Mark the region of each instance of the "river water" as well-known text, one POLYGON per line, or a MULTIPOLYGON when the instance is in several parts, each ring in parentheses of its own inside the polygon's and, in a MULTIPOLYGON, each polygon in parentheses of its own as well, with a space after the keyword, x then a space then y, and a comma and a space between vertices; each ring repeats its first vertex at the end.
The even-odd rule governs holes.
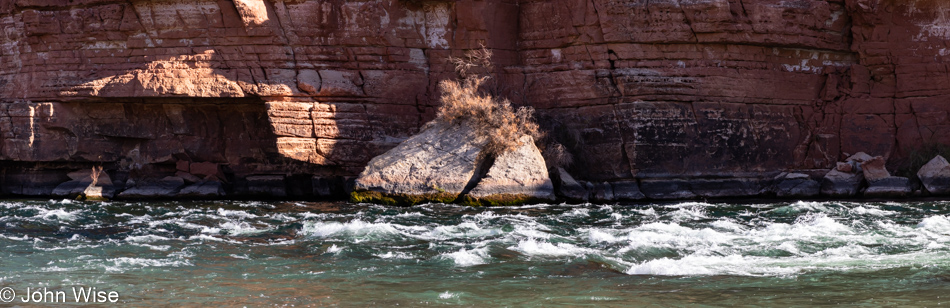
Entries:
POLYGON ((67 302, 74 302, 73 287, 115 292, 123 306, 185 305, 310 306, 431 306, 450 305, 481 306, 618 306, 645 305, 679 306, 708 305, 798 306, 824 304, 871 306, 934 306, 948 303, 950 292, 950 202, 886 202, 674 203, 627 205, 544 205, 498 208, 477 208, 438 204, 401 208, 362 204, 290 202, 147 202, 143 203, 9 200, 0 202, 0 287, 15 292, 13 303, 30 306, 37 300, 48 303, 62 298, 27 297, 33 290, 62 291, 67 302))

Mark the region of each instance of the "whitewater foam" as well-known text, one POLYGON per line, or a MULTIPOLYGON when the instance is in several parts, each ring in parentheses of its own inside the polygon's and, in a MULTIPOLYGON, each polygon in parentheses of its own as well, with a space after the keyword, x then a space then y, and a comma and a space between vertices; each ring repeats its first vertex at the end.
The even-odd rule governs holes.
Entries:
POLYGON ((488 255, 488 249, 485 247, 468 250, 470 249, 463 249, 455 252, 442 254, 442 257, 452 260, 456 266, 462 267, 466 267, 484 264, 488 263, 489 256, 488 255))
POLYGON ((552 257, 575 256, 582 256, 593 250, 583 248, 567 243, 553 243, 546 241, 539 241, 533 238, 523 240, 519 241, 517 245, 509 247, 510 249, 521 252, 529 256, 543 256, 552 257))

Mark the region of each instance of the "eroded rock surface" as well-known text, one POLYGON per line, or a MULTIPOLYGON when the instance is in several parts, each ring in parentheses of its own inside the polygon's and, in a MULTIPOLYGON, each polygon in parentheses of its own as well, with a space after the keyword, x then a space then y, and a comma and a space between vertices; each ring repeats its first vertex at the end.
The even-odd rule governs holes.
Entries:
POLYGON ((882 156, 878 156, 869 159, 860 163, 861 169, 863 173, 866 180, 872 182, 882 180, 891 177, 891 175, 886 169, 885 164, 885 160, 882 156))
POLYGON ((476 202, 489 205, 497 205, 520 204, 526 202, 555 201, 554 187, 547 170, 544 159, 536 146, 531 136, 525 135, 519 139, 521 146, 501 154, 495 159, 487 173, 469 193, 470 197, 474 198, 476 202))
POLYGON ((939 195, 950 194, 950 164, 944 157, 937 155, 921 168, 917 173, 917 175, 926 190, 932 194, 939 195))
POLYGON ((371 201, 398 204, 412 204, 429 201, 438 202, 452 202, 465 191, 467 186, 477 180, 476 174, 485 157, 482 153, 483 147, 488 143, 488 139, 477 135, 473 127, 466 122, 459 125, 440 122, 436 122, 418 134, 408 139, 389 151, 372 159, 356 180, 355 186, 356 194, 355 201, 371 201))
POLYGON ((359 202, 376 202, 400 205, 409 205, 426 202, 453 202, 458 200, 475 205, 514 205, 529 202, 551 201, 555 199, 552 182, 549 177, 543 157, 530 136, 522 136, 518 141, 522 144, 495 157, 485 149, 489 139, 477 133, 471 121, 463 121, 456 124, 443 121, 433 121, 420 133, 411 137, 393 149, 373 159, 356 180, 351 200, 359 202))
POLYGON ((834 197, 846 197, 855 196, 859 191, 864 180, 864 174, 859 172, 855 173, 847 173, 839 171, 835 169, 830 171, 822 178, 820 191, 822 195, 834 197))
POLYGON ((912 192, 911 184, 908 178, 901 177, 891 176, 871 181, 868 181, 869 185, 863 195, 867 197, 904 197, 912 192))
MULTIPOLYGON (((797 198, 818 196, 821 186, 818 181, 811 179, 808 175, 799 173, 787 173, 776 177, 776 182, 773 188, 773 191, 777 197, 793 197, 797 198)), ((836 169, 840 172, 840 168, 836 169)), ((846 164, 845 165, 850 166, 850 164, 846 164)))
POLYGON ((585 202, 589 200, 589 193, 586 187, 574 179, 564 168, 558 167, 556 170, 556 179, 559 183, 557 192, 559 196, 568 200, 576 202, 585 202))
MULTIPOLYGON (((779 0, 711 1, 568 0, 406 1, 259 1, 50 1, 0 0, 0 194, 49 196, 71 170, 99 165, 138 182, 175 175, 177 161, 212 164, 228 190, 250 194, 247 177, 285 174, 284 189, 273 187, 266 191, 303 196, 322 195, 303 179, 315 176, 354 177, 372 158, 391 149, 431 120, 438 102, 437 82, 455 76, 446 60, 482 43, 493 50, 500 95, 534 108, 584 144, 570 149, 575 155, 574 178, 595 183, 663 179, 769 178, 780 171, 833 168, 845 154, 866 151, 895 162, 926 142, 949 144, 950 78, 943 67, 950 60, 947 10, 950 6, 946 1, 779 0)), ((662 198, 695 195, 687 183, 678 193, 647 191, 655 182, 646 181, 641 190, 662 198)), ((699 195, 719 194, 696 186, 699 195)))

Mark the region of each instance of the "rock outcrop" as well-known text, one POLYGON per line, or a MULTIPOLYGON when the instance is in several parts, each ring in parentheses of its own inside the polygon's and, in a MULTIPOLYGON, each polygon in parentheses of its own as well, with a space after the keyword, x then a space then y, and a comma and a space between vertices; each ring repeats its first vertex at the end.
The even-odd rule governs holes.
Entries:
POLYGON ((391 150, 373 159, 356 180, 351 199, 356 202, 373 202, 397 205, 410 205, 428 202, 439 202, 448 203, 458 201, 469 204, 498 205, 510 205, 536 201, 554 201, 553 185, 548 175, 543 158, 529 135, 520 137, 521 146, 493 157, 485 150, 489 140, 478 134, 470 120, 456 124, 440 121, 434 121, 418 134, 411 137, 391 150))
POLYGON ((573 202, 587 202, 589 199, 589 193, 586 187, 577 181, 562 167, 558 167, 556 170, 555 177, 558 182, 558 188, 557 192, 560 197, 573 202))
POLYGON ((929 193, 936 195, 941 195, 950 194, 950 164, 944 157, 937 155, 921 168, 917 173, 917 175, 924 187, 929 193))
POLYGON ((867 177, 875 181, 890 177, 890 175, 883 166, 883 158, 879 157, 873 157, 863 152, 859 152, 848 157, 845 162, 837 162, 835 168, 830 171, 822 177, 820 190, 821 195, 833 197, 850 197, 858 194, 867 177))
POLYGON ((53 190, 51 195, 55 197, 73 198, 102 201, 112 199, 115 194, 115 188, 109 175, 94 168, 90 170, 78 170, 67 174, 71 181, 64 182, 59 185, 53 190))
POLYGON ((886 169, 885 164, 885 160, 882 156, 878 156, 865 160, 867 161, 860 162, 861 170, 864 174, 864 178, 869 182, 874 182, 882 180, 891 177, 891 175, 886 169))
POLYGON ((372 159, 356 180, 352 200, 359 202, 373 202, 408 205, 426 202, 438 202, 449 203, 455 201, 466 189, 471 184, 477 183, 477 176, 481 168, 486 168, 481 163, 487 158, 482 155, 482 150, 488 142, 487 138, 479 137, 471 125, 455 125, 444 123, 432 125, 383 154, 372 159))
POLYGON ((849 197, 857 195, 864 180, 864 174, 859 172, 855 173, 847 173, 836 170, 831 170, 822 178, 820 191, 822 195, 834 197, 849 197))
MULTIPOLYGON (((818 181, 811 179, 807 174, 795 173, 783 173, 776 177, 774 186, 772 189, 776 196, 782 198, 802 198, 819 196, 821 186, 818 181)), ((845 164, 849 166, 851 164, 845 164)))
POLYGON ((495 158, 488 170, 487 174, 478 181, 474 189, 469 192, 469 202, 486 205, 515 205, 528 202, 551 201, 555 200, 553 184, 549 176, 545 161, 531 136, 525 135, 520 138, 521 146, 503 153, 495 158))
POLYGON ((560 142, 573 145, 575 180, 594 183, 639 182, 642 193, 659 199, 725 195, 715 185, 744 196, 778 173, 834 168, 845 153, 867 151, 887 158, 883 166, 890 167, 926 141, 950 145, 948 74, 950 27, 947 1, 802 0, 688 1, 591 0, 325 1, 196 0, 188 1, 58 1, 0 0, 0 195, 47 196, 68 179, 67 172, 102 165, 120 192, 128 179, 139 184, 186 172, 203 180, 205 175, 177 168, 180 162, 212 168, 228 196, 253 197, 270 194, 299 198, 326 196, 323 187, 346 187, 345 179, 358 175, 373 158, 395 147, 433 118, 438 101, 437 82, 455 76, 446 59, 483 44, 493 51, 498 93, 521 105, 530 105, 555 128, 584 143, 560 142), (331 186, 312 179, 335 179, 331 186), (698 179, 722 180, 692 185, 698 179))
POLYGON ((889 176, 887 177, 871 181, 869 181, 869 187, 864 191, 864 196, 869 197, 904 197, 912 192, 911 184, 908 178, 902 177, 889 176))

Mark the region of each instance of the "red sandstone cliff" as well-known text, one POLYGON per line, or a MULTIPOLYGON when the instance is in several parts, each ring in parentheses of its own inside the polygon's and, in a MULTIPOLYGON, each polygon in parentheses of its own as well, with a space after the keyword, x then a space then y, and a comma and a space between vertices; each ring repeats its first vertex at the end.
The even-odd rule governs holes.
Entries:
POLYGON ((188 165, 211 161, 237 193, 254 193, 254 181, 283 184, 288 195, 310 195, 326 189, 325 178, 356 175, 370 159, 408 137, 433 116, 437 81, 453 77, 446 58, 483 43, 494 50, 500 90, 516 103, 533 105, 552 133, 573 136, 577 177, 597 181, 670 177, 757 177, 791 169, 829 169, 847 153, 865 152, 897 158, 921 143, 950 143, 950 72, 950 3, 934 0, 714 0, 388 1, 222 0, 216 1, 0 0, 0 192, 42 196, 67 179, 66 172, 102 163, 117 181, 192 172, 188 165))

